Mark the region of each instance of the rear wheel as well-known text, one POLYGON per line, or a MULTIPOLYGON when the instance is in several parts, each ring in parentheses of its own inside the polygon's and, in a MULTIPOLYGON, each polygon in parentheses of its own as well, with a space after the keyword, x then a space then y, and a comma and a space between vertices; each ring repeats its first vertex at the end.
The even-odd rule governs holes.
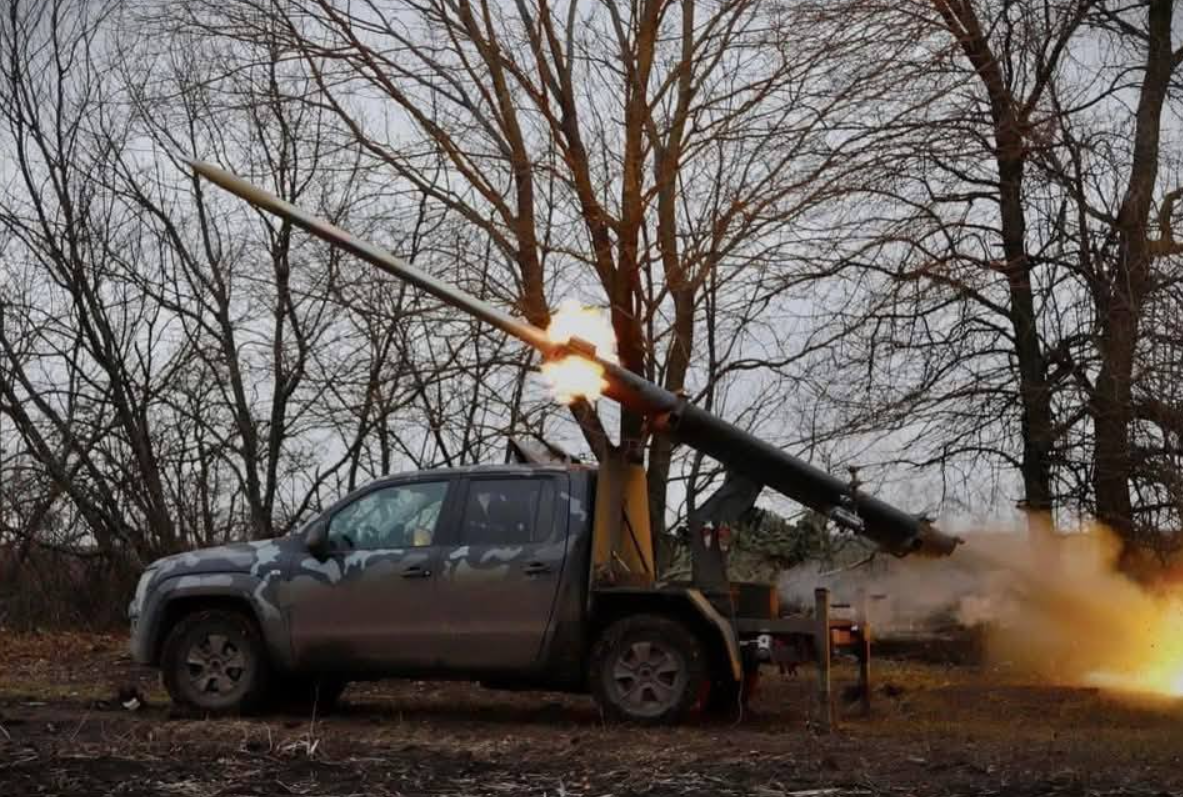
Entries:
POLYGON ((656 615, 636 615, 618 620, 606 629, 593 649, 591 666, 592 692, 604 715, 611 720, 653 725, 680 721, 697 706, 706 690, 707 671, 703 647, 697 636, 676 620, 656 615))
POLYGON ((234 713, 249 709, 257 705, 264 692, 267 666, 263 644, 255 623, 249 618, 237 612, 224 610, 204 610, 184 616, 169 632, 162 651, 162 680, 174 703, 209 713, 234 713))

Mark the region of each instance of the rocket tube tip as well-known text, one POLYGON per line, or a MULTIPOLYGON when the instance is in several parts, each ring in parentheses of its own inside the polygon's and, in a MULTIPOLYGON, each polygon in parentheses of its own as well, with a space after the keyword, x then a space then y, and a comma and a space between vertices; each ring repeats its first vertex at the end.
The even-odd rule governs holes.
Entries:
POLYGON ((957 547, 965 542, 963 538, 942 532, 930 523, 925 523, 921 532, 917 538, 918 546, 916 550, 917 554, 921 556, 939 558, 951 555, 957 547))

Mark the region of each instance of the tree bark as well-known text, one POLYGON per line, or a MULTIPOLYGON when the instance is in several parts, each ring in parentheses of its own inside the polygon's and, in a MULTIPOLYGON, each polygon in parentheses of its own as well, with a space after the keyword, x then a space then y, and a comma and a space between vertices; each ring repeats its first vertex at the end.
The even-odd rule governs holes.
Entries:
POLYGON ((1130 492, 1133 473, 1130 432, 1134 416, 1132 397, 1133 368, 1143 305, 1149 287, 1152 258, 1149 224, 1158 171, 1162 111, 1175 62, 1171 47, 1173 0, 1151 0, 1147 14, 1147 53, 1136 115, 1132 166, 1117 220, 1118 250, 1108 274, 1100 275, 1096 293, 1100 312, 1100 343, 1101 365, 1092 398, 1095 440, 1093 481, 1097 518, 1122 537, 1127 555, 1137 543, 1130 492))
POLYGON ((1025 245, 1027 236, 1023 188, 1024 172, 1028 155, 1019 108, 1004 76, 998 59, 971 3, 960 0, 934 0, 934 5, 975 70, 986 91, 990 110, 995 149, 994 156, 997 167, 1001 241, 1004 258, 1002 269, 1007 281, 1009 300, 1009 319, 1014 335, 1014 348, 1020 379, 1022 455, 1020 468, 1024 487, 1024 504, 1032 539, 1042 539, 1052 528, 1051 452, 1053 439, 1053 421, 1049 380, 1037 322, 1037 313, 1032 288, 1032 264, 1025 245))

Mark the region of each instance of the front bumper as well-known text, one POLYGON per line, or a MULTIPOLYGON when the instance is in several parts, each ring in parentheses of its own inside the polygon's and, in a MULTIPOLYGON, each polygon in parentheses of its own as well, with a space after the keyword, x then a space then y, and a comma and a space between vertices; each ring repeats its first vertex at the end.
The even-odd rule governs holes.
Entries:
POLYGON ((130 619, 130 634, 128 646, 131 657, 136 664, 143 665, 149 665, 153 663, 150 647, 147 637, 145 624, 136 616, 130 619))
POLYGON ((148 623, 144 622, 148 593, 148 587, 154 575, 154 571, 150 568, 141 576, 134 596, 128 607, 128 615, 130 627, 129 644, 129 652, 132 658, 137 664, 146 665, 152 664, 152 653, 148 631, 148 623))

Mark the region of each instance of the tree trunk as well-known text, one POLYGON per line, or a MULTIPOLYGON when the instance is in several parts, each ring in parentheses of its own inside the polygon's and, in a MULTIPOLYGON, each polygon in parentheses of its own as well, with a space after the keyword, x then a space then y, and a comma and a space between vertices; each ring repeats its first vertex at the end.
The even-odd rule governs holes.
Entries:
POLYGON ((1047 369, 1037 325, 1029 258, 1025 248, 1026 228, 1022 202, 1023 161, 1021 140, 1017 131, 1004 124, 996 130, 1000 187, 1001 228, 1010 301, 1010 321, 1015 335, 1015 352, 1020 378, 1022 453, 1020 466, 1024 490, 1024 505, 1028 520, 1028 529, 1035 544, 1042 545, 1052 530, 1051 457, 1053 425, 1047 369))
POLYGON ((1137 110, 1133 157, 1129 179, 1117 220, 1118 245, 1116 261, 1097 289, 1101 326, 1101 367, 1091 401, 1095 434, 1093 485, 1098 519, 1111 528, 1124 540, 1126 556, 1137 543, 1130 492, 1133 469, 1130 444, 1130 428, 1134 419, 1131 392, 1134 358, 1144 301, 1148 289, 1151 261, 1149 219, 1158 172, 1160 142, 1161 114, 1175 62, 1171 47, 1173 0, 1152 0, 1148 7, 1147 54, 1137 110))
POLYGON ((998 179, 1001 240, 1005 261, 1002 268, 1008 283, 1009 319, 1014 332, 1014 345, 1020 380, 1022 455, 1020 467, 1024 486, 1024 501, 1029 531, 1038 546, 1052 529, 1052 505, 1050 455, 1053 434, 1050 389, 1037 323, 1032 284, 1032 266, 1026 250, 1026 226, 1024 210, 1023 183, 1027 151, 1016 101, 972 4, 934 0, 934 5, 975 70, 986 91, 991 114, 998 179))

